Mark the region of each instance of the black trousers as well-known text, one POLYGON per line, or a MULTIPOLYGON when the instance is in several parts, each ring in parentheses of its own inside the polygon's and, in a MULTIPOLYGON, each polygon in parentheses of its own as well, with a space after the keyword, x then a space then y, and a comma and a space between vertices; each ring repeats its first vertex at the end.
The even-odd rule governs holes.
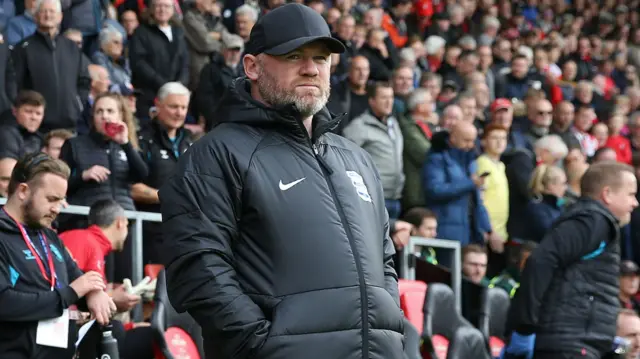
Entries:
MULTIPOLYGON (((119 322, 114 320, 112 322, 113 329, 112 333, 114 337, 118 342, 118 350, 120 355, 120 359, 154 359, 153 346, 153 332, 151 327, 136 328, 125 332, 123 325, 119 322)), ((102 337, 102 330, 96 322, 91 328, 82 341, 78 349, 78 359, 93 359, 101 357, 100 345, 102 337)))

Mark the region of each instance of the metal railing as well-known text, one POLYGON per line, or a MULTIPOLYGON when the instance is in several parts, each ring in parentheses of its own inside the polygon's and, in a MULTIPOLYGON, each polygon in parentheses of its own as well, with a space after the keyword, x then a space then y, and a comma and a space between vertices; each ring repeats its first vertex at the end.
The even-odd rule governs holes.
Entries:
POLYGON ((433 239, 418 237, 411 237, 408 244, 403 249, 402 256, 401 277, 405 279, 412 280, 416 280, 415 261, 411 260, 417 251, 423 247, 431 247, 437 249, 445 249, 451 257, 450 263, 452 263, 451 272, 451 287, 454 292, 456 308, 461 312, 461 283, 462 279, 461 274, 461 247, 459 242, 453 240, 433 239))
MULTIPOLYGON (((149 212, 125 211, 125 215, 133 226, 133 231, 131 232, 132 250, 132 278, 130 278, 134 284, 139 283, 143 278, 144 267, 143 262, 143 229, 142 225, 143 221, 156 222, 161 222, 162 220, 161 214, 149 212)), ((87 216, 89 213, 89 207, 73 205, 69 205, 61 210, 61 213, 87 216)), ((6 202, 6 198, 0 198, 0 205, 4 205, 6 202)))

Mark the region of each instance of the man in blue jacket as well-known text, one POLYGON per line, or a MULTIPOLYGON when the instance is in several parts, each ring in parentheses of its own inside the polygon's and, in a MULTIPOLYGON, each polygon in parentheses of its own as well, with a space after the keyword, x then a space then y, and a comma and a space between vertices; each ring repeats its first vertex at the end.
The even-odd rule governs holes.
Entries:
POLYGON ((460 241, 461 247, 471 243, 482 243, 498 235, 492 231, 488 216, 480 195, 480 191, 484 183, 484 177, 476 176, 476 155, 473 150, 478 132, 472 123, 462 122, 453 127, 451 132, 444 132, 436 133, 432 139, 432 147, 425 161, 423 169, 423 185, 427 207, 433 211, 439 220, 438 227, 438 238, 460 241))

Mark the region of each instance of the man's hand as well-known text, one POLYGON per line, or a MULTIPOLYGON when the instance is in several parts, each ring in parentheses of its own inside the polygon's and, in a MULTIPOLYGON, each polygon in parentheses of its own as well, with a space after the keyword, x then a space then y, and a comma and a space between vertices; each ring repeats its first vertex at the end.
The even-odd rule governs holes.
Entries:
POLYGON ((112 298, 117 308, 118 312, 126 312, 130 310, 137 305, 141 301, 141 297, 137 295, 129 294, 125 289, 123 285, 122 285, 115 288, 112 293, 112 298))
POLYGON ((503 238, 498 234, 496 232, 492 232, 492 233, 487 235, 487 240, 489 245, 491 249, 494 253, 500 254, 504 252, 504 238, 503 238))
POLYGON ((100 274, 94 271, 91 271, 86 273, 79 277, 70 284, 70 287, 75 291, 79 298, 84 297, 88 293, 94 291, 103 291, 106 287, 104 280, 100 274))
POLYGON ((396 249, 401 249, 408 244, 411 234, 411 230, 413 229, 413 225, 405 221, 397 220, 395 223, 394 231, 391 236, 394 243, 396 249))
POLYGON ((480 188, 484 186, 486 177, 481 177, 474 174, 471 177, 471 178, 474 183, 476 187, 480 188))
POLYGON ((91 314, 101 325, 105 325, 109 323, 111 316, 116 313, 117 309, 115 304, 112 299, 108 296, 106 292, 101 290, 99 291, 94 291, 87 294, 87 305, 91 314))

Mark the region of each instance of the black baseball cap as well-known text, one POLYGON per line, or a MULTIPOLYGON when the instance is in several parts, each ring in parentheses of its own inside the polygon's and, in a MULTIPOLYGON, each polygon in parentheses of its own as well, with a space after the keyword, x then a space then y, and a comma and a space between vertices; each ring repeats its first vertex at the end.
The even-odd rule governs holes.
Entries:
POLYGON ((332 53, 342 53, 346 50, 342 42, 332 37, 329 27, 323 17, 314 10, 307 6, 296 3, 290 3, 276 8, 258 19, 252 29, 249 40, 246 44, 245 49, 247 54, 256 55, 263 53, 276 56, 286 54, 311 42, 320 41, 324 42, 332 53))
POLYGON ((623 276, 638 275, 640 271, 640 269, 636 263, 632 261, 629 260, 625 260, 621 262, 620 267, 620 275, 623 276))

